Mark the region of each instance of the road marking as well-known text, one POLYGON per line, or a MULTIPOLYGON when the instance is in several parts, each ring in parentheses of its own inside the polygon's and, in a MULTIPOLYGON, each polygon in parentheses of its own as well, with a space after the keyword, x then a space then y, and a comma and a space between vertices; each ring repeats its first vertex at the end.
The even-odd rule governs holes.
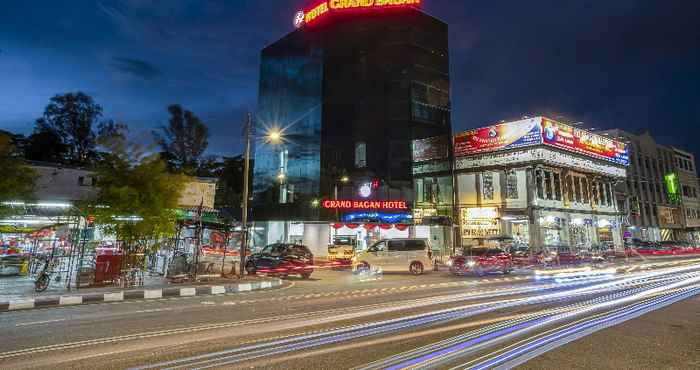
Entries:
POLYGON ((158 309, 144 310, 136 311, 133 313, 151 313, 168 311, 172 311, 172 308, 163 308, 162 309, 158 309))
POLYGON ((29 326, 36 325, 40 325, 50 323, 65 321, 67 319, 56 319, 54 320, 50 320, 33 322, 23 323, 19 323, 15 325, 16 327, 29 326))

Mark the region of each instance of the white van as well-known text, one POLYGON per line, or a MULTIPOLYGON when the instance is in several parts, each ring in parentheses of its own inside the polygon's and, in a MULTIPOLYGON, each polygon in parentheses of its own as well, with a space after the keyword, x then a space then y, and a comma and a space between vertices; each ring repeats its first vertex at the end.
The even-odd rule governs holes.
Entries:
POLYGON ((419 239, 411 238, 409 239, 393 239, 381 240, 372 245, 365 252, 359 252, 353 257, 352 264, 354 272, 373 270, 380 270, 386 272, 409 272, 414 275, 420 275, 433 268, 432 251, 427 239, 419 239))

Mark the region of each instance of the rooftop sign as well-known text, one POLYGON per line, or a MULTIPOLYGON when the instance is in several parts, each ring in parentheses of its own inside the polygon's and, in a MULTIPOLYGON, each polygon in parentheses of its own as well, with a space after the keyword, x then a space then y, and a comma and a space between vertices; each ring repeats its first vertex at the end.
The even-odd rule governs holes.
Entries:
POLYGON ((629 154, 627 145, 622 142, 610 139, 604 136, 595 134, 542 117, 534 118, 466 131, 455 136, 455 156, 459 157, 540 145, 550 146, 589 157, 600 159, 625 166, 629 166, 629 154))
POLYGON ((420 5, 423 0, 326 0, 314 6, 309 9, 297 12, 295 16, 294 23, 295 27, 300 27, 306 24, 310 24, 328 14, 334 12, 353 10, 371 9, 375 9, 395 7, 414 7, 420 5))

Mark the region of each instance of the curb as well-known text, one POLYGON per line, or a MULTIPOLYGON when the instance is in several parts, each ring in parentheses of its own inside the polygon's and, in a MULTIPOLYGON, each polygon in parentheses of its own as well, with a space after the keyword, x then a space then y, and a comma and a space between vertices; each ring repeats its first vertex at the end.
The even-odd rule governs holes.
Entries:
POLYGON ((120 302, 130 300, 150 300, 166 298, 219 295, 233 293, 249 292, 258 290, 271 289, 283 285, 282 279, 273 279, 269 280, 222 285, 156 288, 152 289, 128 290, 116 292, 77 294, 61 296, 53 296, 19 300, 4 301, 0 302, 0 312, 4 312, 30 309, 80 305, 97 303, 120 302))

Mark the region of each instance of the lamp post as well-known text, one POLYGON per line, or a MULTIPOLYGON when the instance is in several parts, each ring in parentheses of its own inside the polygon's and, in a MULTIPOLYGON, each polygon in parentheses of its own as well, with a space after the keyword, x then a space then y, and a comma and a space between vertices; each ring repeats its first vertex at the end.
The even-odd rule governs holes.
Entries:
MULTIPOLYGON (((334 184, 334 200, 338 200, 338 182, 337 180, 334 184)), ((348 176, 347 175, 343 175, 339 180, 339 182, 343 184, 347 184, 350 180, 348 176)), ((336 212, 336 221, 340 222, 339 215, 339 211, 336 207, 335 214, 336 212)))
MULTIPOLYGON (((239 278, 242 278, 245 269, 246 261, 246 247, 248 244, 249 237, 248 230, 248 212, 249 186, 250 158, 252 131, 252 114, 248 112, 245 127, 245 132, 246 142, 244 158, 244 176, 242 207, 242 225, 241 227, 242 235, 240 251, 240 255, 239 278)), ((282 131, 274 129, 266 134, 267 139, 270 143, 277 144, 283 141, 282 131)))

